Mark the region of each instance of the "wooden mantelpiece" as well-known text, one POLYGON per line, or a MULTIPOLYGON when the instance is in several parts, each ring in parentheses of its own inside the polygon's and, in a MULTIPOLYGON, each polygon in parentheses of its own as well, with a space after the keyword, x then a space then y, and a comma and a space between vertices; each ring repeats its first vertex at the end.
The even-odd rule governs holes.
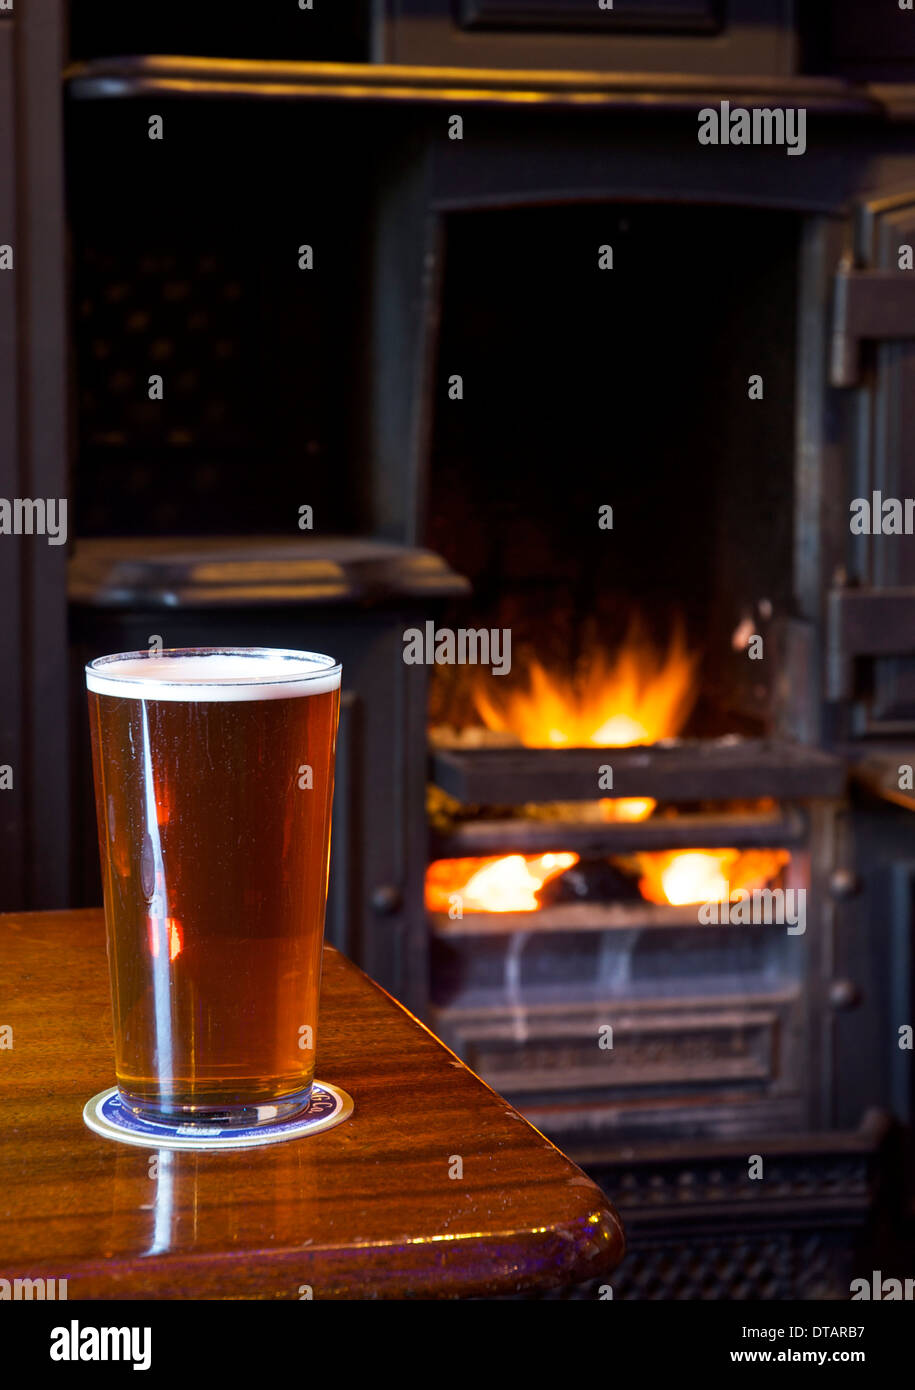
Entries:
POLYGON ((0 916, 0 1023, 13 1028, 13 1048, 0 1052, 0 1074, 5 1116, 0 1158, 0 1278, 67 1278, 70 1299, 299 1299, 306 1284, 318 1299, 487 1296, 555 1287, 609 1274, 623 1254, 619 1217, 596 1186, 393 999, 330 946, 325 953, 318 1050, 318 1077, 342 1086, 356 1101, 353 1117, 327 1132, 263 1148, 226 1154, 158 1153, 158 1176, 149 1176, 154 1151, 108 1141, 87 1130, 82 1119, 83 1102, 113 1082, 112 1032, 102 913, 95 910, 0 916), (463 1179, 448 1177, 453 1155, 463 1158, 463 1179))

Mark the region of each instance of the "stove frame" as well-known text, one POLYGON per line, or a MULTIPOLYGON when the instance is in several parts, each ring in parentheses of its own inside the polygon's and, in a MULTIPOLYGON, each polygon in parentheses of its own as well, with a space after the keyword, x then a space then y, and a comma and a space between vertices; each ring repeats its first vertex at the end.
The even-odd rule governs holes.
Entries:
POLYGON ((652 849, 742 847, 791 849, 783 883, 807 893, 806 931, 792 935, 780 924, 701 926, 696 908, 592 901, 545 905, 534 913, 431 914, 433 1025, 466 1061, 567 1148, 625 1137, 718 1137, 824 1128, 836 1123, 835 1074, 830 1062, 834 1012, 845 996, 832 976, 838 909, 849 875, 841 833, 844 762, 818 750, 747 740, 724 740, 629 749, 437 749, 431 761, 437 783, 463 802, 502 804, 594 798, 599 764, 613 765, 613 796, 702 801, 704 809, 628 822, 460 819, 451 831, 432 836, 432 857, 573 850, 595 857, 652 849), (778 797, 775 809, 729 811, 729 800, 778 797), (602 1026, 613 1027, 613 1049, 599 1047, 602 1026), (665 969, 682 984, 676 997, 665 986, 665 969), (549 983, 562 980, 562 999, 549 983))

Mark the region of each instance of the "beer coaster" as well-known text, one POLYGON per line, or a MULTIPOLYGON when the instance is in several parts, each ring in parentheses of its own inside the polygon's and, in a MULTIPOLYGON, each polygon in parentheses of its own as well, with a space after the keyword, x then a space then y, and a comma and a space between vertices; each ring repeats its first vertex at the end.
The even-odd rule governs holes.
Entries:
POLYGON ((121 1101, 116 1086, 105 1090, 86 1103, 83 1113, 84 1122, 92 1130, 103 1137, 138 1146, 176 1150, 225 1151, 256 1147, 301 1137, 331 1128, 349 1117, 355 1108, 352 1098, 339 1087, 314 1081, 311 1104, 305 1112, 285 1121, 253 1127, 234 1127, 222 1129, 214 1125, 182 1125, 147 1121, 137 1117, 121 1101))

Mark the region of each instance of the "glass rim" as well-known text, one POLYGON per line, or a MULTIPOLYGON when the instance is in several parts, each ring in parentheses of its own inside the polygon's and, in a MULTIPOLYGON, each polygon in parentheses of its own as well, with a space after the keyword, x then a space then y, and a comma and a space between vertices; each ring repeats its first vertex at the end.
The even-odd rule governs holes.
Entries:
POLYGON ((146 648, 100 656, 87 663, 83 669, 86 677, 92 674, 127 685, 147 683, 161 687, 211 686, 215 689, 228 689, 263 685, 294 684, 331 677, 342 673, 342 665, 326 654, 288 648, 231 645, 166 648, 156 651, 146 648), (279 658, 298 665, 299 669, 286 675, 273 673, 268 676, 256 676, 237 679, 226 678, 207 680, 205 676, 195 676, 192 682, 185 680, 171 680, 161 674, 148 676, 134 672, 119 675, 110 668, 120 662, 165 658, 179 659, 210 656, 236 656, 266 660, 279 658))

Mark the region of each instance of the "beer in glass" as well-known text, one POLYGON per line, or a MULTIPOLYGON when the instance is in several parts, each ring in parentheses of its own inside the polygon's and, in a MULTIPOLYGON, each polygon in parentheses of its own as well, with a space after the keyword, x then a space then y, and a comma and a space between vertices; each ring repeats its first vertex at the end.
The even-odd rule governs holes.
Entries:
POLYGON ((114 1024, 117 1085, 123 1102, 142 1119, 172 1124, 259 1125, 285 1119, 308 1107, 313 1083, 341 669, 329 656, 266 648, 190 648, 103 656, 86 667, 114 1024))

